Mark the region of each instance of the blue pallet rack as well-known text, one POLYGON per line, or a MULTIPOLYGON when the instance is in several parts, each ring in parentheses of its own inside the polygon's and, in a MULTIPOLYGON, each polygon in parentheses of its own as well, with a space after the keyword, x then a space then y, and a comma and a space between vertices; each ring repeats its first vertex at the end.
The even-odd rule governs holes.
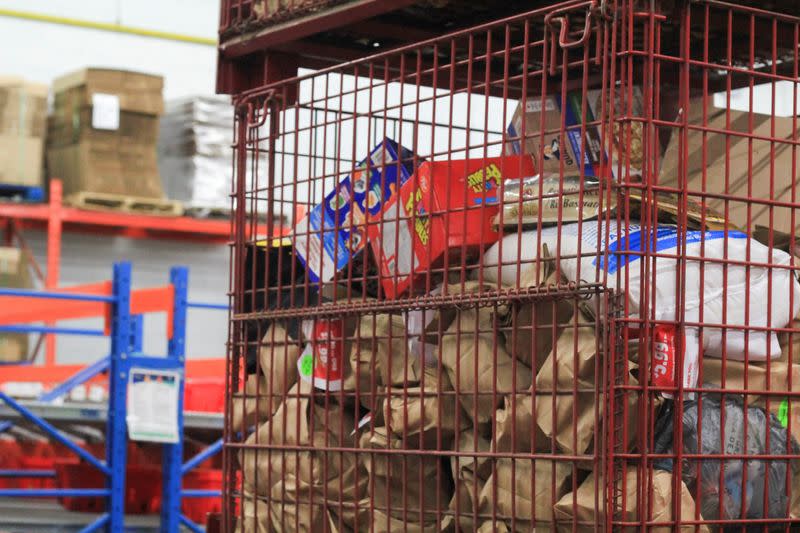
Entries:
MULTIPOLYGON (((109 356, 85 368, 40 398, 44 402, 51 401, 102 372, 108 372, 109 401, 106 424, 106 461, 99 460, 61 434, 56 427, 18 401, 0 391, 0 404, 4 403, 21 417, 36 426, 50 438, 66 447, 106 476, 106 486, 90 489, 0 489, 0 497, 48 498, 53 497, 106 497, 106 511, 80 532, 85 533, 104 530, 110 533, 125 532, 125 495, 128 434, 126 418, 128 376, 132 368, 184 372, 187 307, 227 310, 225 305, 187 302, 188 268, 175 266, 170 273, 170 283, 173 287, 172 336, 168 343, 166 356, 155 357, 142 354, 143 321, 141 315, 131 315, 131 265, 127 262, 113 264, 112 295, 79 294, 0 288, 0 296, 17 296, 58 300, 75 300, 111 304, 110 332, 111 347, 109 356)), ((181 525, 196 533, 204 531, 202 527, 180 513, 181 498, 221 496, 218 490, 182 490, 183 476, 222 449, 222 438, 183 464, 183 380, 181 380, 178 398, 179 433, 181 437, 176 444, 163 444, 163 485, 160 525, 161 533, 178 532, 181 525)), ((105 336, 106 332, 101 330, 23 325, 0 326, 0 332, 33 332, 57 334, 105 336)), ((48 477, 52 472, 0 470, 0 477, 48 477)), ((0 422, 0 433, 12 426, 12 422, 0 422)))

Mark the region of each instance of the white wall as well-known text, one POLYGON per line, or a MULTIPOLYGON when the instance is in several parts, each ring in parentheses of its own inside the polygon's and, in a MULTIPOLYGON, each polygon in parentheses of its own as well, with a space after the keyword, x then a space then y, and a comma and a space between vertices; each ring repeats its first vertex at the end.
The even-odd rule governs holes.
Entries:
MULTIPOLYGON (((18 75, 34 81, 49 83, 58 76, 83 67, 94 66, 138 70, 161 75, 165 78, 165 98, 214 93, 216 52, 213 46, 191 44, 22 20, 0 16, 0 75, 18 75)), ((190 299, 225 304, 228 273, 228 250, 226 246, 193 244, 170 241, 135 240, 78 234, 65 234, 63 241, 61 280, 63 285, 98 281, 110 278, 112 261, 129 260, 133 262, 134 285, 138 287, 161 285, 167 283, 170 266, 181 264, 190 267, 190 299)), ((209 38, 216 38, 220 0, 0 0, 0 8, 132 26, 209 38)), ((192 310, 189 317, 187 354, 191 357, 222 357, 227 333, 227 315, 219 311, 192 310)), ((89 361, 108 353, 107 339, 61 336, 57 339, 59 362, 66 363, 89 361)), ((145 351, 154 355, 166 353, 165 320, 161 317, 153 316, 145 319, 145 351)), ((27 232, 26 236, 38 259, 45 264, 45 233, 27 232)))
MULTIPOLYGON (((226 304, 228 280, 228 247, 223 245, 188 244, 171 241, 143 240, 69 233, 62 237, 61 285, 88 283, 111 279, 112 263, 125 260, 133 262, 133 288, 162 286, 168 283, 170 267, 178 265, 189 266, 189 301, 226 304)), ((223 311, 194 309, 189 311, 187 327, 187 355, 191 358, 216 358, 224 356, 227 333, 227 313, 223 311)), ((90 361, 108 354, 109 344, 106 338, 61 335, 57 337, 57 360, 64 364, 90 361)), ((166 322, 164 313, 146 315, 144 327, 144 352, 150 355, 164 355, 166 351, 166 322)), ((38 231, 29 231, 24 234, 36 258, 44 269, 46 244, 46 233, 38 231)), ((60 322, 63 327, 102 328, 102 319, 60 322)))
MULTIPOLYGON (((142 71, 165 76, 165 98, 214 93, 216 52, 214 46, 191 44, 17 19, 0 16, 0 74, 19 75, 34 81, 49 83, 58 76, 88 66, 119 68, 142 71)), ((111 23, 209 38, 216 38, 219 13, 219 0, 0 0, 0 8, 100 22, 111 23)))

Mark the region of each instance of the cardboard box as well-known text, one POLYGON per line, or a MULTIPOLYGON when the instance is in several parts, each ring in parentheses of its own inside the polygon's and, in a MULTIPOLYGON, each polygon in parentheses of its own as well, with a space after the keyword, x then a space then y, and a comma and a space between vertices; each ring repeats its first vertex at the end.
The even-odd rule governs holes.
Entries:
POLYGON ((10 134, 0 134, 0 183, 37 187, 43 185, 43 138, 10 134))
POLYGON ((48 143, 47 158, 49 175, 63 179, 65 196, 80 192, 89 192, 159 198, 163 195, 157 160, 157 144, 159 128, 159 118, 164 108, 162 93, 163 79, 159 76, 119 70, 89 68, 63 76, 54 81, 54 109, 48 125, 48 143))
POLYGON ((27 186, 41 186, 43 182, 43 149, 46 118, 47 86, 28 82, 16 77, 0 77, 0 183, 27 186))
POLYGON ((680 129, 673 129, 669 144, 663 157, 658 184, 677 187, 684 168, 686 188, 690 197, 703 191, 728 196, 728 201, 718 198, 707 198, 705 205, 719 212, 728 214, 728 222, 750 233, 760 225, 786 233, 796 232, 800 226, 800 215, 797 211, 800 194, 795 192, 794 205, 772 206, 772 219, 770 223, 770 206, 764 203, 750 203, 750 218, 748 224, 748 196, 756 201, 792 204, 793 189, 797 189, 798 171, 792 176, 793 146, 793 117, 774 117, 774 134, 772 134, 773 119, 767 115, 717 108, 710 97, 704 123, 702 98, 690 99, 688 114, 688 125, 703 126, 713 130, 729 131, 730 135, 715 132, 704 134, 701 130, 687 129, 685 152, 681 153, 680 129), (771 137, 783 140, 773 143, 762 139, 771 137), (792 227, 792 213, 795 213, 795 227, 792 227), (754 138, 744 137, 752 133, 754 138), (752 130, 748 124, 752 120, 752 130))
POLYGON ((53 81, 54 107, 58 110, 70 111, 87 106, 91 106, 97 102, 96 95, 115 95, 119 103, 118 109, 152 115, 162 115, 164 108, 163 95, 163 77, 137 72, 99 68, 88 68, 59 77, 53 81))
POLYGON ((98 144, 94 143, 81 143, 48 149, 47 156, 49 175, 63 180, 65 195, 83 191, 157 198, 162 196, 156 153, 151 147, 128 144, 121 141, 117 143, 98 144))
POLYGON ((93 108, 85 107, 74 112, 69 119, 65 120, 62 115, 53 115, 48 121, 48 131, 47 142, 48 146, 61 146, 83 142, 107 142, 120 137, 129 142, 157 146, 159 135, 159 116, 120 110, 119 115, 119 127, 115 130, 96 129, 91 127, 93 108))
POLYGON ((448 252, 476 251, 497 241, 500 236, 492 226, 492 220, 499 210, 498 197, 500 181, 532 175, 534 171, 532 158, 528 156, 510 156, 505 157, 429 162, 422 163, 412 179, 400 188, 399 195, 387 202, 379 224, 371 224, 368 228, 369 241, 380 270, 381 282, 387 297, 394 298, 404 293, 412 283, 412 279, 437 266, 448 252))
MULTIPOLYGON (((602 91, 591 90, 587 92, 585 121, 581 120, 583 105, 581 91, 569 92, 563 102, 560 95, 546 97, 543 106, 540 96, 526 100, 524 113, 520 102, 507 129, 509 139, 504 148, 505 154, 531 154, 537 164, 539 160, 538 154, 543 141, 542 173, 560 173, 561 161, 564 165, 564 175, 577 175, 580 171, 580 158, 584 158, 584 176, 601 177, 599 165, 607 156, 607 147, 602 145, 600 128, 596 125, 586 126, 585 139, 581 140, 581 124, 595 122, 600 119, 602 91), (563 122, 565 129, 563 147, 560 132, 563 122), (544 141, 541 136, 542 117, 544 113, 544 141)), ((641 174, 642 164, 641 123, 632 122, 630 138, 627 131, 619 132, 617 123, 611 132, 614 145, 610 171, 615 177, 618 171, 616 159, 619 155, 620 145, 630 146, 630 174, 641 174)), ((642 96, 639 88, 634 86, 630 116, 643 116, 642 96)), ((616 116, 620 116, 620 110, 616 110, 616 116)), ((623 167, 628 163, 623 160, 623 167)))
POLYGON ((47 85, 28 82, 19 77, 0 76, 0 134, 19 134, 25 136, 44 138, 47 109, 47 101, 48 89, 47 85))
MULTIPOLYGON (((32 288, 32 282, 25 256, 21 249, 10 247, 0 247, 0 287, 15 288, 32 288)), ((28 334, 2 333, 0 337, 0 362, 18 362, 26 360, 28 355, 28 334)))
POLYGON ((398 188, 407 182, 413 171, 413 154, 387 137, 370 152, 369 157, 360 162, 352 176, 347 176, 324 198, 323 202, 311 209, 305 218, 295 225, 296 253, 302 264, 306 266, 309 280, 313 282, 332 280, 337 271, 342 269, 365 248, 367 227, 379 220, 383 206, 394 196, 398 188), (366 170, 369 162, 369 176, 366 170))

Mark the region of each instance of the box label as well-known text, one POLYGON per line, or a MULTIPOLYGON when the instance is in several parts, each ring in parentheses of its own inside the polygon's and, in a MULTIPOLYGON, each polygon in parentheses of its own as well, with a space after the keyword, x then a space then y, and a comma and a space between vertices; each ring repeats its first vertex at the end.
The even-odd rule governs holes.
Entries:
POLYGON ((120 104, 119 97, 113 94, 95 93, 92 96, 92 125, 93 129, 110 130, 117 131, 120 126, 120 104))

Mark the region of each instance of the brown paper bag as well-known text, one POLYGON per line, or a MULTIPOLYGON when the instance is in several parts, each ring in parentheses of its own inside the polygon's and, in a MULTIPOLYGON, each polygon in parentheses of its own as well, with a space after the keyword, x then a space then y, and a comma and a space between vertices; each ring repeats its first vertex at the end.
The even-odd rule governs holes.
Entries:
MULTIPOLYGON (((477 533, 510 533, 511 530, 509 528, 503 521, 497 521, 487 520, 481 524, 479 528, 476 529, 477 533)), ((538 527, 536 531, 539 531, 538 527)))
MULTIPOLYGON (((595 323, 586 320, 582 320, 564 327, 555 345, 541 366, 536 376, 536 394, 565 393, 572 393, 575 386, 580 391, 592 392, 597 390, 595 375, 596 357, 598 346, 598 334, 595 323)), ((578 317, 583 317, 579 312, 578 317)))
POLYGON ((390 516, 376 509, 372 511, 371 528, 360 530, 366 533, 429 533, 441 531, 434 523, 421 524, 414 520, 415 516, 409 513, 407 520, 390 516))
POLYGON ((245 492, 241 500, 242 509, 242 513, 236 517, 235 533, 274 533, 270 519, 270 512, 268 504, 264 501, 257 498, 252 494, 245 492))
MULTIPOLYGON (((361 452, 360 456, 369 475, 369 496, 374 504, 374 509, 393 518, 434 527, 449 503, 453 493, 448 474, 440 459, 434 455, 386 453, 369 453, 361 452)), ((401 440, 391 437, 385 428, 376 428, 371 432, 364 433, 361 438, 361 447, 367 449, 403 449, 401 440)))
POLYGON ((260 495, 269 494, 272 486, 285 478, 287 473, 293 473, 299 482, 307 484, 320 493, 327 489, 328 498, 336 498, 339 493, 340 478, 346 479, 342 489, 350 496, 358 498, 367 477, 363 471, 359 477, 360 486, 356 487, 349 480, 356 477, 355 470, 360 467, 355 453, 289 451, 274 449, 275 446, 306 446, 318 448, 331 447, 355 447, 355 438, 352 433, 356 425, 350 410, 339 405, 330 397, 327 401, 327 406, 318 404, 310 399, 311 385, 299 381, 287 394, 286 398, 270 421, 263 424, 245 441, 245 446, 256 446, 260 444, 272 444, 272 449, 244 449, 238 454, 243 473, 243 485, 245 489, 260 495))
MULTIPOLYGON (((796 364, 800 364, 800 317, 796 317, 788 326, 792 331, 788 332, 783 332, 778 334, 780 344, 782 351, 780 361, 796 364)), ((800 258, 794 256, 795 265, 800 264, 800 258)))
MULTIPOLYGON (((508 352, 536 372, 552 349, 554 336, 552 325, 556 325, 555 336, 560 334, 562 324, 568 324, 573 314, 573 303, 566 299, 541 299, 519 305, 515 308, 509 321, 511 329, 505 332, 505 347, 508 352)), ((541 267, 546 271, 539 273, 545 287, 563 282, 563 277, 553 269, 551 261, 544 261, 541 267)), ((521 274, 520 287, 527 287, 536 285, 536 268, 529 268, 521 274)))
POLYGON ((581 454, 587 451, 593 439, 595 428, 595 421, 601 417, 600 409, 603 404, 599 388, 595 383, 595 371, 597 347, 597 337, 592 323, 581 321, 577 327, 573 325, 565 328, 536 377, 536 422, 548 440, 554 437, 560 449, 569 454, 581 454), (573 387, 578 388, 576 394, 573 387))
POLYGON ((379 395, 375 394, 384 387, 415 385, 421 380, 422 364, 407 348, 406 326, 403 317, 399 315, 367 315, 361 317, 355 335, 350 344, 349 363, 343 386, 344 390, 351 391, 358 390, 361 404, 368 409, 377 410, 379 395))
POLYGON ((282 399, 275 397, 270 397, 268 393, 269 387, 267 379, 262 375, 251 374, 247 377, 243 394, 244 397, 233 397, 232 402, 231 424, 235 431, 245 431, 256 423, 266 421, 280 405, 282 399))
MULTIPOLYGON (((595 523, 602 529, 605 519, 605 487, 602 477, 595 483, 595 474, 591 473, 581 484, 575 493, 569 493, 559 500, 554 509, 559 532, 567 533, 573 531, 573 523, 577 524, 577 532, 593 532, 595 523)), ((648 510, 638 511, 637 506, 639 493, 636 467, 630 467, 626 473, 625 480, 626 508, 624 512, 624 520, 629 521, 668 522, 674 519, 672 512, 672 473, 659 470, 653 471, 651 486, 646 475, 643 487, 652 487, 643 493, 643 498, 649 498, 652 517, 646 516, 648 510)), ((695 503, 688 488, 681 481, 681 520, 695 520, 695 503)), ((670 526, 656 527, 647 530, 655 533, 666 533, 672 530, 670 526)), ((681 531, 695 531, 694 526, 682 526, 681 531)), ((702 525, 697 529, 702 533, 709 533, 708 527, 702 525)), ((623 530, 632 532, 639 529, 631 527, 623 530)))
POLYGON ((578 393, 577 398, 570 394, 536 395, 536 423, 542 431, 547 439, 554 438, 559 449, 565 453, 576 455, 586 453, 594 441, 595 423, 601 415, 601 396, 591 393, 578 393), (574 414, 572 407, 577 404, 574 414))
POLYGON ((516 384, 516 390, 525 390, 531 385, 531 370, 521 362, 513 359, 506 350, 502 342, 502 336, 495 328, 495 313, 502 314, 506 311, 504 307, 498 307, 496 312, 489 308, 470 308, 461 310, 442 340, 441 347, 441 364, 446 368, 452 384, 458 394, 458 399, 468 417, 477 425, 485 425, 491 422, 495 410, 501 401, 504 393, 509 393, 516 384))
POLYGON ((449 378, 443 369, 425 368, 423 372, 423 387, 397 388, 387 391, 385 415, 386 426, 395 437, 404 439, 408 447, 419 447, 423 449, 435 449, 450 446, 456 433, 456 419, 458 410, 458 424, 461 431, 469 426, 469 420, 452 394, 441 394, 453 391, 449 378))
POLYGON ((551 439, 547 437, 539 426, 533 421, 533 410, 534 398, 528 391, 519 393, 512 397, 511 395, 505 397, 503 408, 498 410, 495 415, 496 433, 496 443, 497 451, 503 452, 528 453, 535 451, 543 452, 551 450, 551 439), (516 423, 512 426, 514 419, 516 423))
MULTIPOLYGON (((278 532, 315 533, 326 530, 332 533, 348 533, 356 531, 354 521, 355 511, 351 506, 356 500, 351 500, 349 495, 344 495, 341 500, 335 499, 328 493, 329 500, 324 499, 324 494, 317 491, 310 492, 310 487, 299 481, 292 475, 288 474, 285 479, 273 486, 269 506, 269 515, 272 528, 278 532), (344 514, 338 515, 335 510, 344 511, 344 514)), ((359 516, 358 527, 364 532, 368 523, 362 507, 362 511, 359 516)))
POLYGON ((551 530, 554 518, 553 506, 569 489, 568 481, 573 469, 570 463, 562 461, 519 459, 504 459, 497 460, 495 472, 489 477, 480 495, 480 512, 491 515, 492 512, 508 526, 519 532, 530 532, 534 527, 537 532, 551 530))
POLYGON ((301 353, 301 348, 290 336, 282 325, 274 323, 268 328, 263 338, 259 353, 259 361, 261 373, 265 376, 267 387, 260 390, 260 394, 268 399, 273 398, 268 403, 274 407, 268 410, 274 412, 282 398, 297 380, 297 361, 301 353))
MULTIPOLYGON (((565 453, 576 455, 586 453, 596 440, 595 430, 603 415, 604 394, 601 380, 595 379, 596 365, 601 364, 597 359, 598 344, 595 323, 583 314, 579 313, 578 323, 564 329, 550 354, 536 377, 536 409, 535 420, 547 440, 554 438, 559 449, 565 453)), ((629 363, 629 384, 635 384, 636 365, 629 363)), ((627 393, 630 410, 636 409, 637 396, 633 393, 627 393)), ((635 425, 628 434, 632 439, 636 439, 635 425)))
MULTIPOLYGON (((471 531, 475 530, 474 512, 478 510, 479 497, 485 483, 491 474, 491 461, 485 457, 453 456, 450 461, 452 473, 455 483, 455 492, 449 506, 449 510, 457 514, 448 516, 446 523, 458 524, 460 531, 471 531)), ((459 452, 489 452, 491 448, 491 441, 478 435, 476 439, 475 430, 471 428, 461 432, 455 443, 454 449, 459 452)), ((478 519, 479 524, 482 519, 478 519)))

